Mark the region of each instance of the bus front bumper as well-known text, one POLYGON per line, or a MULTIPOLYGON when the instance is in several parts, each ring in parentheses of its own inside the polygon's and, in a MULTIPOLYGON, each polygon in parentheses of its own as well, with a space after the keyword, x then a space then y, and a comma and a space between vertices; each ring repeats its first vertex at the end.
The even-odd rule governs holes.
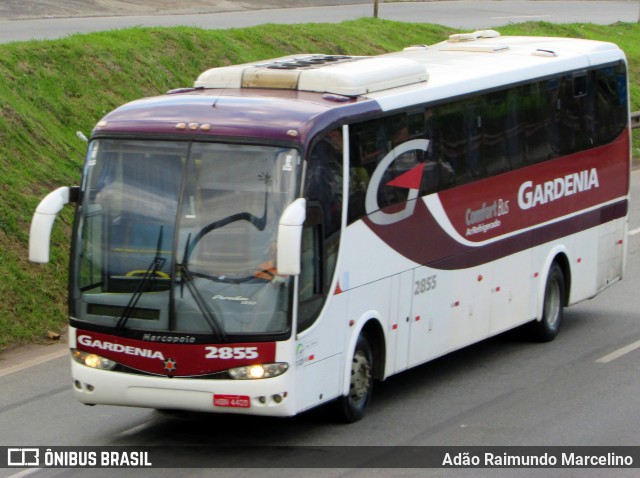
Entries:
POLYGON ((296 412, 293 397, 293 382, 290 378, 291 371, 277 377, 257 380, 215 380, 184 378, 174 378, 141 375, 94 369, 88 367, 71 360, 74 394, 79 401, 88 405, 100 404, 139 407, 169 410, 183 410, 218 413, 229 413, 270 416, 293 416, 296 412))

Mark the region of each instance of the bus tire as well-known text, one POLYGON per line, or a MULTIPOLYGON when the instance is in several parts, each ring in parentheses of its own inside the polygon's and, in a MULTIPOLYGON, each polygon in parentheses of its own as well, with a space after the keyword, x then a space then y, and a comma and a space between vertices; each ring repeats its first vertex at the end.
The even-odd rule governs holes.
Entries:
POLYGON ((563 317, 565 294, 565 280, 563 271, 556 261, 550 267, 545 287, 543 303, 543 311, 541 320, 531 323, 532 338, 539 342, 548 342, 554 339, 557 335, 561 325, 563 317))
POLYGON ((348 393, 338 399, 337 404, 339 416, 342 420, 351 423, 358 421, 364 417, 365 410, 371 398, 373 387, 373 353, 368 341, 364 335, 360 335, 357 341, 352 359, 351 368, 351 373, 348 393))

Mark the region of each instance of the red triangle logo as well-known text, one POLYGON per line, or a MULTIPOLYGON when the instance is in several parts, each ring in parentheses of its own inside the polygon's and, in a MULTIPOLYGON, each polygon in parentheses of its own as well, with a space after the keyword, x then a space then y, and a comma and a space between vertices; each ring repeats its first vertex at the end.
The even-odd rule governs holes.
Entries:
POLYGON ((336 287, 334 291, 334 295, 338 295, 342 293, 343 292, 340 286, 339 281, 338 281, 336 285, 336 287))
POLYGON ((415 167, 408 171, 402 174, 386 184, 388 186, 398 187, 408 189, 420 189, 424 167, 425 167, 425 163, 420 163, 415 167))

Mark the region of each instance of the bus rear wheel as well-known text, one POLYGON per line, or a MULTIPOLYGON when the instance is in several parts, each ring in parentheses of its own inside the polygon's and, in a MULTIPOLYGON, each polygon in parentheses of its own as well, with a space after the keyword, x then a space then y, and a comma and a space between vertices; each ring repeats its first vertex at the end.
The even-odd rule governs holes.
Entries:
POLYGON ((352 423, 358 421, 363 418, 365 410, 370 400, 373 389, 373 354, 368 341, 363 334, 358 339, 354 352, 351 365, 349 390, 347 394, 338 399, 338 411, 341 419, 347 422, 352 423))
POLYGON ((531 325, 532 338, 540 342, 548 342, 554 339, 558 333, 562 322, 563 317, 565 294, 565 281, 564 274, 560 266, 555 261, 550 268, 545 288, 542 317, 540 321, 533 322, 531 325))

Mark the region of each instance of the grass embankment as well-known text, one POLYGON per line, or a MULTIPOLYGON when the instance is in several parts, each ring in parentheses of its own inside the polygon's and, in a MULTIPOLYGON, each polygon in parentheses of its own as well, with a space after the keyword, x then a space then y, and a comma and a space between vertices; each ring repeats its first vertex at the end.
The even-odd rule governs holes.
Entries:
MULTIPOLYGON (((44 266, 31 264, 26 260, 30 217, 40 199, 56 187, 79 184, 85 146, 76 136, 76 131, 90 132, 97 121, 115 106, 140 97, 156 95, 175 87, 190 86, 199 73, 207 68, 302 52, 368 55, 397 50, 412 44, 431 44, 442 40, 455 31, 447 27, 424 24, 401 24, 382 20, 365 19, 336 25, 269 25, 244 29, 212 31, 190 28, 139 28, 76 36, 54 41, 20 42, 0 45, 0 255, 0 346, 43 340, 48 330, 63 331, 66 318, 66 279, 72 208, 66 208, 54 227, 50 264, 44 266)), ((500 28, 501 33, 582 37, 616 42, 625 50, 630 61, 633 110, 640 110, 640 25, 623 24, 607 27, 591 25, 555 25, 544 23, 531 23, 500 28)), ((633 150, 640 151, 637 139, 633 150)))

